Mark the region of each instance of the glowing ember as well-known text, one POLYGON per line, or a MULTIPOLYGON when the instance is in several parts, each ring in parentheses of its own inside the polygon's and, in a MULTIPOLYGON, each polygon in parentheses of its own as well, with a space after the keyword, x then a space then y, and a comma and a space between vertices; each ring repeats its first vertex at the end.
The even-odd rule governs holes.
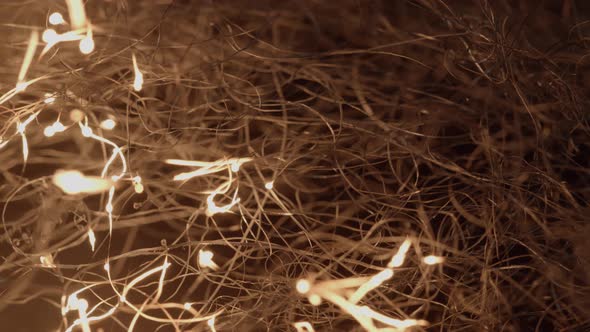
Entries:
POLYGON ((112 188, 113 181, 93 176, 84 176, 81 172, 74 170, 58 170, 53 177, 53 183, 65 193, 69 195, 84 194, 94 194, 104 192, 112 188))
POLYGON ((87 236, 88 235, 89 242, 91 246, 92 251, 94 252, 95 248, 96 238, 94 233, 92 229, 90 229, 89 228, 87 236))
POLYGON ((430 255, 423 258, 423 262, 428 265, 433 265, 440 264, 444 262, 444 257, 430 255))
POLYGON ((134 77, 135 75, 133 86, 135 91, 139 92, 142 88, 143 84, 143 75, 139 69, 137 64, 137 60, 136 59, 135 54, 132 54, 132 59, 134 71, 134 77))
POLYGON ((219 268, 219 266, 214 262, 213 261, 213 257, 214 255, 212 251, 200 249, 198 255, 198 265, 202 268, 209 268, 215 270, 219 268))
POLYGON ((87 22, 86 13, 84 7, 83 0, 66 0, 67 5, 71 24, 74 29, 81 29, 87 26, 87 22))

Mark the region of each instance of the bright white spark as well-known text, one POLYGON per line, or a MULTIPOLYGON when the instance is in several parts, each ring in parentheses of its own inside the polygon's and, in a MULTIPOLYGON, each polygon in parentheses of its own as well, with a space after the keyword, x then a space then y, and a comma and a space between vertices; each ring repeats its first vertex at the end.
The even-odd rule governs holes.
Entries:
POLYGON ((134 75, 135 75, 133 86, 135 91, 139 92, 142 88, 143 84, 143 75, 139 69, 137 63, 137 61, 135 55, 136 54, 132 54, 132 59, 134 71, 134 75))
MULTIPOLYGON (((89 323, 93 321, 98 321, 106 318, 113 314, 118 306, 114 307, 102 315, 99 316, 89 317, 87 315, 88 302, 84 299, 77 299, 77 292, 69 295, 65 308, 62 308, 62 314, 64 314, 71 310, 77 310, 80 318, 75 320, 72 325, 65 330, 66 332, 70 332, 77 326, 81 326, 83 332, 89 332, 91 331, 89 323)), ((81 292, 84 288, 80 290, 81 292)))
POLYGON ((17 133, 21 134, 22 142, 22 147, 23 159, 25 163, 27 162, 29 153, 28 143, 27 138, 25 134, 26 127, 35 119, 40 112, 41 111, 37 111, 29 116, 23 123, 17 122, 17 133))
POLYGON ((87 235, 88 233, 88 237, 91 247, 91 248, 93 252, 95 251, 95 247, 96 239, 95 234, 92 229, 89 229, 87 235))
POLYGON ((48 21, 51 25, 57 25, 66 24, 66 23, 61 13, 57 12, 54 12, 49 16, 48 21))
MULTIPOLYGON (((159 300, 163 291, 163 287, 164 283, 166 269, 162 269, 162 272, 158 283, 158 287, 157 292, 152 302, 155 303, 159 300)), ((166 256, 165 258, 164 265, 168 265, 168 257, 166 256)))
POLYGON ((211 317, 211 318, 207 320, 207 324, 211 330, 212 332, 216 332, 215 325, 215 316, 211 317))
POLYGON ((267 190, 272 190, 274 186, 274 182, 272 181, 265 183, 265 185, 264 185, 267 190))
POLYGON ((105 119, 100 123, 100 127, 103 129, 107 130, 111 130, 115 128, 116 124, 116 122, 112 119, 105 119))
POLYGON ((442 263, 445 261, 444 257, 430 255, 423 258, 423 262, 428 265, 433 265, 442 263))
POLYGON ((340 309, 349 314, 367 331, 372 332, 382 331, 391 329, 377 328, 376 322, 387 325, 395 329, 391 331, 403 330, 413 326, 424 326, 429 324, 423 320, 407 319, 403 320, 392 318, 377 312, 366 306, 356 305, 367 293, 392 277, 394 273, 393 268, 401 266, 411 245, 410 239, 406 239, 402 244, 386 268, 369 278, 364 277, 322 282, 316 285, 312 285, 308 280, 304 279, 299 280, 296 286, 297 291, 301 294, 306 296, 312 305, 318 305, 324 299, 340 307, 340 309), (352 288, 359 287, 350 296, 352 288), (349 295, 348 299, 343 295, 349 295))
POLYGON ((74 170, 57 170, 53 177, 53 183, 65 193, 69 195, 84 194, 95 194, 104 192, 113 187, 113 181, 111 180, 93 176, 85 176, 81 172, 74 170))
POLYGON ((212 251, 200 249, 198 255, 198 265, 202 268, 210 268, 213 270, 217 270, 219 267, 212 259, 214 255, 212 251))
MULTIPOLYGON (((42 39, 46 44, 42 51, 40 56, 42 56, 48 52, 52 48, 56 45, 61 42, 74 41, 82 40, 86 38, 80 31, 69 31, 62 34, 58 34, 55 30, 51 29, 46 29, 43 34, 42 39)), ((84 46, 86 47, 93 46, 93 40, 91 44, 84 46)), ((89 43, 88 41, 84 43, 89 43)))
POLYGON ((387 267, 390 268, 394 268, 403 265, 406 255, 411 245, 411 240, 409 239, 405 239, 404 241, 398 250, 398 251, 392 258, 390 262, 387 267))
POLYGON ((56 266, 53 261, 53 256, 52 258, 51 254, 48 254, 40 256, 40 261, 43 267, 50 268, 55 268, 56 266))
POLYGON ((109 221, 109 235, 112 235, 113 217, 112 213, 113 211, 113 207, 112 203, 114 195, 115 190, 115 186, 113 184, 109 189, 107 203, 105 207, 105 211, 107 212, 109 221))
POLYGON ((50 28, 45 30, 44 31, 42 34, 42 39, 45 43, 52 44, 56 44, 59 40, 59 36, 57 32, 53 29, 50 28))
POLYGON ((92 30, 89 28, 87 31, 87 35, 80 41, 79 48, 81 52, 81 53, 86 55, 91 53, 94 49, 95 45, 94 41, 92 37, 92 30))
POLYGON ((218 193, 218 191, 215 191, 208 196, 206 202, 207 200, 207 204, 206 215, 208 216, 212 216, 216 214, 229 212, 236 204, 240 202, 240 198, 238 197, 237 196, 237 189, 236 191, 233 198, 231 202, 223 206, 217 206, 214 200, 215 197, 218 193))
POLYGON ((55 131, 53 127, 54 126, 48 126, 46 127, 45 127, 43 132, 45 137, 51 137, 55 135, 55 131))
POLYGON ((297 281, 296 286, 296 290, 301 294, 307 294, 311 289, 311 283, 307 280, 305 279, 301 279, 297 281))
POLYGON ((52 127, 55 132, 55 133, 62 132, 66 130, 66 127, 59 121, 57 121, 52 124, 52 127))
POLYGON ((143 193, 144 189, 142 182, 142 180, 140 176, 135 176, 133 179, 134 189, 137 194, 139 194, 143 193))
POLYGON ((355 304, 359 302, 367 293, 374 289, 378 287, 386 281, 392 278, 394 273, 392 269, 385 269, 380 272, 376 274, 372 277, 365 283, 358 288, 349 298, 349 302, 355 304))

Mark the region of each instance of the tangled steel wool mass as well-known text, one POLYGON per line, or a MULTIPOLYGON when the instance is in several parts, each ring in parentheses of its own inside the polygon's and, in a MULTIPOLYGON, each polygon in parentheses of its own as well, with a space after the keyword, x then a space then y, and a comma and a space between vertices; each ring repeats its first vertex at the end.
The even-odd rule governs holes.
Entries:
POLYGON ((0 87, 0 195, 2 211, 0 238, 0 326, 9 331, 585 331, 590 325, 590 221, 589 196, 590 6, 581 0, 448 2, 425 0, 399 1, 221 1, 31 0, 0 3, 3 36, 0 87))

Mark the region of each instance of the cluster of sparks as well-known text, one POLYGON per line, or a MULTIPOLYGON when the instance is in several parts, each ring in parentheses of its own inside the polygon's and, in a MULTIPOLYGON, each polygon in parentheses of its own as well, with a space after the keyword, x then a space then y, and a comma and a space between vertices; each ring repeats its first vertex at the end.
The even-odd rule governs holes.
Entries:
MULTIPOLYGON (((423 320, 409 319, 402 320, 393 318, 380 313, 365 305, 358 304, 369 292, 377 288, 394 276, 395 269, 402 266, 412 243, 410 239, 406 239, 384 269, 370 277, 359 277, 336 280, 331 280, 314 283, 308 279, 301 279, 296 283, 296 288, 299 293, 305 296, 312 305, 317 306, 325 300, 337 306, 343 311, 351 316, 364 328, 370 332, 402 331, 413 326, 425 326, 429 323, 423 320), (376 321, 388 327, 382 328, 377 327, 376 321)), ((444 258, 436 256, 425 256, 423 262, 426 264, 431 265, 442 263, 444 258)), ((309 322, 298 322, 293 325, 299 331, 313 331, 313 328, 309 322)))
MULTIPOLYGON (((87 175, 77 170, 63 169, 56 171, 52 178, 52 183, 67 195, 86 195, 107 194, 107 203, 103 206, 109 222, 109 236, 113 232, 114 212, 113 200, 118 186, 123 182, 130 183, 137 195, 145 191, 141 176, 129 173, 122 147, 99 134, 104 130, 112 130, 118 125, 114 118, 103 119, 97 128, 93 129, 83 111, 75 109, 69 113, 72 124, 66 125, 58 119, 52 124, 44 128, 43 133, 46 137, 51 137, 72 129, 78 129, 83 137, 96 141, 111 148, 111 154, 99 175, 87 175), (121 167, 115 173, 111 169, 117 159, 121 167)), ((120 291, 112 280, 108 260, 104 267, 110 284, 118 299, 118 303, 102 314, 94 315, 101 304, 91 307, 87 300, 78 296, 101 284, 92 284, 62 298, 62 313, 64 317, 70 312, 76 312, 78 316, 67 328, 68 332, 78 327, 85 332, 91 332, 91 323, 102 320, 114 314, 118 307, 126 305, 133 309, 136 313, 128 330, 132 331, 139 317, 157 322, 167 322, 167 320, 146 314, 145 310, 154 307, 176 308, 191 312, 194 318, 176 319, 175 323, 192 323, 206 321, 211 331, 215 331, 215 319, 222 311, 203 317, 188 302, 182 305, 174 303, 156 303, 160 298, 165 283, 166 271, 172 265, 165 256, 163 263, 144 272, 130 281, 120 291), (138 307, 128 301, 127 296, 136 285, 153 275, 159 275, 158 288, 154 297, 138 307)), ((373 276, 315 282, 310 279, 300 279, 294 286, 299 293, 307 298, 314 307, 325 301, 332 303, 351 316, 367 331, 398 331, 414 326, 425 326, 427 321, 412 319, 396 319, 380 313, 365 305, 360 305, 365 295, 393 277, 396 268, 402 266, 412 242, 407 238, 386 267, 373 276), (378 324, 388 327, 378 329, 378 324)), ((78 42, 79 51, 86 56, 94 52, 93 26, 87 18, 82 0, 66 0, 69 13, 69 23, 58 11, 47 16, 50 27, 42 32, 40 41, 38 32, 33 29, 22 63, 15 88, 0 97, 0 105, 45 77, 27 80, 26 77, 40 42, 44 43, 39 59, 57 45, 66 42, 78 42), (56 29, 62 30, 70 27, 69 31, 58 33, 56 29)), ((213 173, 227 172, 227 180, 216 187, 202 192, 206 197, 207 206, 205 211, 207 216, 230 212, 240 201, 236 179, 242 165, 251 162, 253 158, 225 158, 211 162, 175 159, 167 159, 164 163, 191 169, 175 175, 172 180, 182 182, 213 173), (232 200, 224 205, 218 205, 216 197, 230 193, 233 187, 232 200)), ((43 110, 30 111, 21 119, 16 119, 16 136, 20 136, 22 144, 22 155, 26 166, 29 152, 26 130, 43 110)), ((217 270, 221 267, 213 261, 214 253, 206 248, 198 251, 198 264, 201 269, 217 270)), ((134 52, 131 56, 134 79, 130 85, 136 93, 143 89, 144 78, 134 52)), ((56 268, 51 253, 38 256, 42 267, 56 268)), ((298 331, 315 331, 310 322, 294 322, 293 327, 298 331)), ((92 252, 96 248, 97 236, 90 226, 87 231, 87 236, 92 252)), ((426 256, 422 262, 429 265, 442 263, 444 258, 436 256, 426 256)), ((44 105, 56 102, 57 94, 45 94, 44 105)), ((273 180, 264 184, 266 190, 272 190, 274 186, 273 180)), ((0 139, 0 148, 6 146, 10 140, 0 139)))

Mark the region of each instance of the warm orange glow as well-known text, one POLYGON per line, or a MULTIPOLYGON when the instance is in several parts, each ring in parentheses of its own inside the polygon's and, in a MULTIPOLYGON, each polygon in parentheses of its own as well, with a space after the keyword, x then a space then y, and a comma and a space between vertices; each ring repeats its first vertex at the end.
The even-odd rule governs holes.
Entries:
POLYGON ((54 268, 56 267, 53 261, 53 258, 51 254, 48 254, 40 256, 40 261, 43 267, 50 268, 54 268))
POLYGON ((134 82, 133 84, 134 90, 138 92, 141 91, 143 84, 143 75, 138 66, 135 54, 132 54, 132 60, 134 71, 134 82))
POLYGON ((212 251, 201 249, 198 254, 198 265, 202 268, 209 268, 213 270, 215 270, 219 268, 219 266, 213 261, 213 257, 214 255, 212 251))
POLYGON ((96 239, 95 234, 92 229, 89 229, 87 234, 88 236, 89 242, 91 246, 92 251, 94 252, 95 248, 96 239))
POLYGON ((403 265, 406 255, 410 247, 411 243, 410 239, 406 239, 402 244, 399 249, 398 252, 394 255, 392 259, 388 265, 388 267, 393 268, 403 265))
POLYGON ((108 190, 112 187, 113 181, 93 176, 84 176, 81 172, 74 170, 58 170, 53 177, 53 183, 65 193, 69 195, 84 194, 95 194, 104 192, 108 190))
POLYGON ((423 262, 428 265, 434 265, 439 264, 444 262, 444 257, 434 256, 435 255, 430 255, 423 258, 423 262))

